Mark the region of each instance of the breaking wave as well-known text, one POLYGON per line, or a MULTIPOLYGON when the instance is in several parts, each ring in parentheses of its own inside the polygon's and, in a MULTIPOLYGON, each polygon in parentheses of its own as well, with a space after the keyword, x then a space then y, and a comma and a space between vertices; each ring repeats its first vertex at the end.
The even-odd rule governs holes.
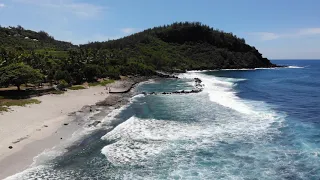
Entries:
POLYGON ((278 114, 264 102, 259 102, 243 100, 237 96, 233 88, 237 82, 246 80, 247 79, 221 78, 215 77, 196 72, 189 72, 179 76, 182 78, 200 78, 205 87, 203 93, 208 94, 210 100, 215 103, 221 105, 219 113, 212 111, 215 117, 200 119, 196 122, 192 122, 176 121, 160 119, 144 119, 133 116, 102 137, 102 139, 110 143, 101 150, 101 151, 112 164, 117 166, 128 165, 148 165, 156 159, 160 157, 169 155, 173 151, 180 151, 188 153, 200 148, 206 149, 222 142, 229 143, 236 141, 247 141, 251 143, 257 140, 266 139, 272 139, 273 135, 277 134, 284 116, 278 114))

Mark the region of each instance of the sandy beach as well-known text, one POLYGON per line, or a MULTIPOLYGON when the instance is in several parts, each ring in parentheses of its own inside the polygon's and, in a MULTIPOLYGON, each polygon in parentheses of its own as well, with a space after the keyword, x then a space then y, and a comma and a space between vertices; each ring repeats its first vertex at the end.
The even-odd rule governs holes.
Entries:
POLYGON ((74 91, 70 90, 63 94, 59 95, 46 95, 34 98, 42 102, 39 104, 34 104, 23 107, 11 107, 9 112, 0 113, 0 179, 1 179, 18 172, 28 167, 32 162, 33 157, 39 154, 47 148, 52 148, 57 142, 62 141, 60 138, 70 135, 76 128, 68 124, 73 120, 69 114, 79 110, 84 106, 89 105, 93 105, 100 101, 106 99, 109 95, 105 87, 101 86, 97 86, 86 89, 74 91), (27 145, 40 141, 53 135, 54 134, 57 136, 46 143, 39 144, 31 148, 27 145), (65 130, 60 130, 63 126, 65 130), (12 145, 12 149, 8 148, 12 145))

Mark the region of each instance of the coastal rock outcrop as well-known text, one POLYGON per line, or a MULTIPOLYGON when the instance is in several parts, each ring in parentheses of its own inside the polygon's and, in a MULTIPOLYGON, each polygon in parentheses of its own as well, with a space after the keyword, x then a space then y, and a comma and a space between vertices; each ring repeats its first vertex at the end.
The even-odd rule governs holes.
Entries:
POLYGON ((203 91, 203 86, 205 85, 201 84, 202 80, 198 78, 194 78, 195 84, 195 89, 189 90, 181 90, 170 92, 163 92, 159 93, 155 92, 148 93, 146 92, 142 92, 143 95, 154 95, 161 94, 165 95, 174 94, 185 94, 198 93, 203 91))

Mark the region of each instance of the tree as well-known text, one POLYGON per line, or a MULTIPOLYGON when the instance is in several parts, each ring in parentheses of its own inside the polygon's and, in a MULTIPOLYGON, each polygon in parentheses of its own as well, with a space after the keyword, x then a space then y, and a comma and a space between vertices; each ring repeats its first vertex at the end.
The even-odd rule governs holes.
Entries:
POLYGON ((57 81, 63 80, 67 82, 68 83, 69 83, 73 80, 72 79, 69 72, 67 71, 63 71, 59 70, 55 72, 54 79, 57 81))
POLYGON ((40 72, 39 70, 34 69, 28 65, 26 65, 22 63, 15 63, 4 67, 0 68, 0 85, 4 86, 8 86, 11 84, 17 86, 17 89, 20 90, 20 86, 23 84, 30 83, 39 83, 43 80, 43 76, 40 72))
MULTIPOLYGON (((270 67, 275 66, 267 59, 262 57, 258 50, 245 43, 245 40, 238 37, 232 33, 226 33, 220 30, 209 27, 198 22, 176 22, 176 23, 153 28, 120 39, 103 42, 94 42, 84 45, 77 46, 66 42, 56 40, 47 33, 43 31, 37 32, 29 30, 25 30, 20 26, 16 28, 8 28, 0 27, 0 68, 21 62, 35 69, 39 69, 41 73, 45 75, 46 81, 52 83, 52 80, 59 82, 63 80, 70 84, 80 84, 86 81, 94 81, 98 78, 108 77, 118 79, 120 75, 152 75, 157 70, 172 72, 190 69, 248 68, 261 67, 270 67)), ((3 84, 9 84, 4 77, 3 84)))
POLYGON ((90 82, 94 81, 95 78, 103 76, 104 72, 103 73, 104 69, 101 66, 97 65, 89 64, 85 66, 84 71, 85 78, 90 82))

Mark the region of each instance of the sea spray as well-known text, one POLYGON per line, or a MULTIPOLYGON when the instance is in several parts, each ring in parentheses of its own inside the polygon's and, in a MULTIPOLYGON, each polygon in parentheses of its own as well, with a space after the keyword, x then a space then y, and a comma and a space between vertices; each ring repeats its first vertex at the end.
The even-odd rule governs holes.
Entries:
POLYGON ((197 78, 201 79, 203 84, 204 84, 204 93, 208 93, 210 100, 224 106, 238 111, 242 113, 248 114, 252 114, 254 111, 249 105, 245 104, 241 99, 236 96, 236 92, 233 90, 234 82, 241 81, 242 81, 242 79, 238 80, 230 78, 224 81, 221 78, 209 76, 201 73, 190 72, 185 74, 180 75, 181 78, 197 78))

